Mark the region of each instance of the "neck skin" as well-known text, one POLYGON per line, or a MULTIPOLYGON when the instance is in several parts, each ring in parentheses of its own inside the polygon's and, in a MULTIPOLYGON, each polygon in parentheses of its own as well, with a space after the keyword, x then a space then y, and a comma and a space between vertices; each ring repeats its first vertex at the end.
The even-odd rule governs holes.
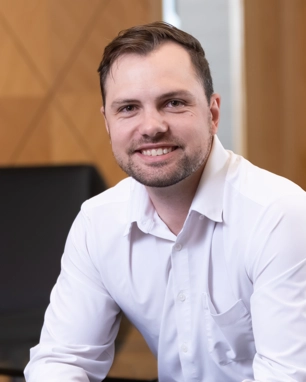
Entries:
POLYGON ((183 226, 189 211, 191 204, 196 192, 205 164, 201 168, 191 175, 178 183, 168 187, 155 188, 153 187, 146 187, 147 191, 154 206, 159 216, 172 232, 176 235, 178 235, 183 226))

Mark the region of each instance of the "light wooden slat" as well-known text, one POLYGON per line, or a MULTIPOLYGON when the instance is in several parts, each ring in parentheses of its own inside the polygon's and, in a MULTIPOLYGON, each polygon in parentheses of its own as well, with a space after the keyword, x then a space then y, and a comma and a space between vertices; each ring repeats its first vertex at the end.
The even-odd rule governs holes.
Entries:
POLYGON ((282 27, 282 44, 281 48, 282 54, 282 76, 283 90, 282 94, 283 100, 283 129, 284 133, 283 174, 296 182, 306 189, 306 117, 304 112, 306 103, 306 4, 304 0, 295 0, 291 2, 282 0, 283 11, 281 17, 282 27))
POLYGON ((119 339, 116 349, 116 356, 112 367, 109 373, 109 376, 125 378, 148 379, 148 380, 157 378, 157 362, 138 330, 128 324, 128 322, 125 318, 122 323, 122 328, 120 328, 119 339), (124 333, 120 337, 120 332, 124 333))
POLYGON ((304 111, 306 100, 306 89, 305 85, 306 75, 306 40, 306 4, 304 0, 289 1, 285 0, 245 0, 245 30, 247 109, 247 144, 248 158, 256 164, 278 174, 289 178, 306 189, 306 119, 304 111))
MULTIPOLYGON (((19 54, 11 54, 14 58, 12 64, 10 77, 15 75, 22 78, 24 71, 17 66, 21 64, 18 61, 23 59, 32 71, 36 78, 45 83, 47 78, 45 74, 49 69, 50 57, 47 53, 49 49, 48 26, 49 28, 47 4, 46 0, 0 0, 0 24, 6 25, 7 29, 11 35, 11 39, 8 43, 12 49, 19 49, 19 54)), ((18 91, 26 94, 31 92, 31 85, 25 83, 19 80, 21 85, 18 91)), ((3 54, 1 45, 1 53, 2 59, 0 65, 1 69, 8 61, 8 56, 3 54)))
MULTIPOLYGON (((93 0, 91 1, 77 0, 71 3, 71 0, 48 0, 49 16, 49 49, 51 70, 52 74, 51 78, 55 79, 64 70, 65 72, 69 71, 72 63, 71 56, 73 60, 79 52, 80 41, 82 41, 84 35, 91 31, 92 27, 92 19, 103 9, 104 5, 108 3, 109 0, 93 0)), ((63 77, 60 77, 60 81, 62 81, 63 77)))
POLYGON ((38 76, 29 63, 13 36, 10 32, 10 28, 2 18, 0 13, 0 47, 1 51, 0 72, 0 97, 38 96, 44 94, 45 89, 38 76))
POLYGON ((22 97, 1 97, 0 100, 0 165, 7 165, 11 164, 11 159, 15 151, 20 144, 23 136, 28 126, 32 120, 38 109, 41 101, 39 97, 26 96, 22 97))
POLYGON ((41 164, 70 163, 86 163, 91 160, 85 151, 83 146, 77 140, 60 113, 51 107, 44 113, 39 125, 30 136, 15 161, 16 164, 33 164, 37 163, 41 164))
POLYGON ((12 382, 12 379, 10 377, 2 376, 0 374, 0 382, 12 382))
POLYGON ((281 71, 279 63, 279 56, 281 43, 279 14, 280 14, 279 0, 272 0, 267 2, 250 0, 245 2, 245 26, 246 34, 245 38, 246 60, 247 111, 247 135, 248 139, 247 146, 248 158, 260 166, 265 167, 277 173, 281 173, 282 169, 281 158, 281 152, 272 154, 271 147, 274 145, 278 147, 282 145, 282 118, 279 110, 282 108, 280 95, 282 91, 280 79, 281 71))

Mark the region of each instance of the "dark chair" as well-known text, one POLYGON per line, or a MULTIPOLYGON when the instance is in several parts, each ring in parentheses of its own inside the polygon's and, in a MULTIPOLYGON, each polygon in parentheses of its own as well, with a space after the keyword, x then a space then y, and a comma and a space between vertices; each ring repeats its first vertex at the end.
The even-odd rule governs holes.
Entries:
POLYGON ((10 168, 0 168, 0 319, 0 374, 15 376, 22 376, 24 367, 28 360, 30 347, 34 346, 38 342, 43 321, 44 313, 49 301, 49 296, 60 270, 60 260, 69 229, 80 208, 82 202, 106 189, 106 185, 94 167, 85 165, 77 166, 57 166, 10 168))

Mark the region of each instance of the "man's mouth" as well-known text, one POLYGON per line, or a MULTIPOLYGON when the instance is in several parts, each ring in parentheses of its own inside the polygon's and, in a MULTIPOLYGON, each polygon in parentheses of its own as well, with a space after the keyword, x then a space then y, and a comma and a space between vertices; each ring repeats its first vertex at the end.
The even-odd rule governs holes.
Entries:
POLYGON ((146 156, 157 156, 164 155, 169 153, 175 149, 175 147, 165 147, 161 148, 158 148, 142 150, 140 151, 141 153, 142 154, 146 156))

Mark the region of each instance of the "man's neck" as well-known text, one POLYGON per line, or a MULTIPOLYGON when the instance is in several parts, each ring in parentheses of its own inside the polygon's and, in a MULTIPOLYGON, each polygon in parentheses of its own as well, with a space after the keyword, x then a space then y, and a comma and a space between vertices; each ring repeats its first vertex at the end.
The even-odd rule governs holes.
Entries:
POLYGON ((167 187, 158 188, 146 187, 148 193, 150 197, 151 201, 159 216, 174 234, 178 235, 183 226, 189 211, 191 204, 196 192, 203 170, 202 168, 185 179, 174 185, 167 187))

